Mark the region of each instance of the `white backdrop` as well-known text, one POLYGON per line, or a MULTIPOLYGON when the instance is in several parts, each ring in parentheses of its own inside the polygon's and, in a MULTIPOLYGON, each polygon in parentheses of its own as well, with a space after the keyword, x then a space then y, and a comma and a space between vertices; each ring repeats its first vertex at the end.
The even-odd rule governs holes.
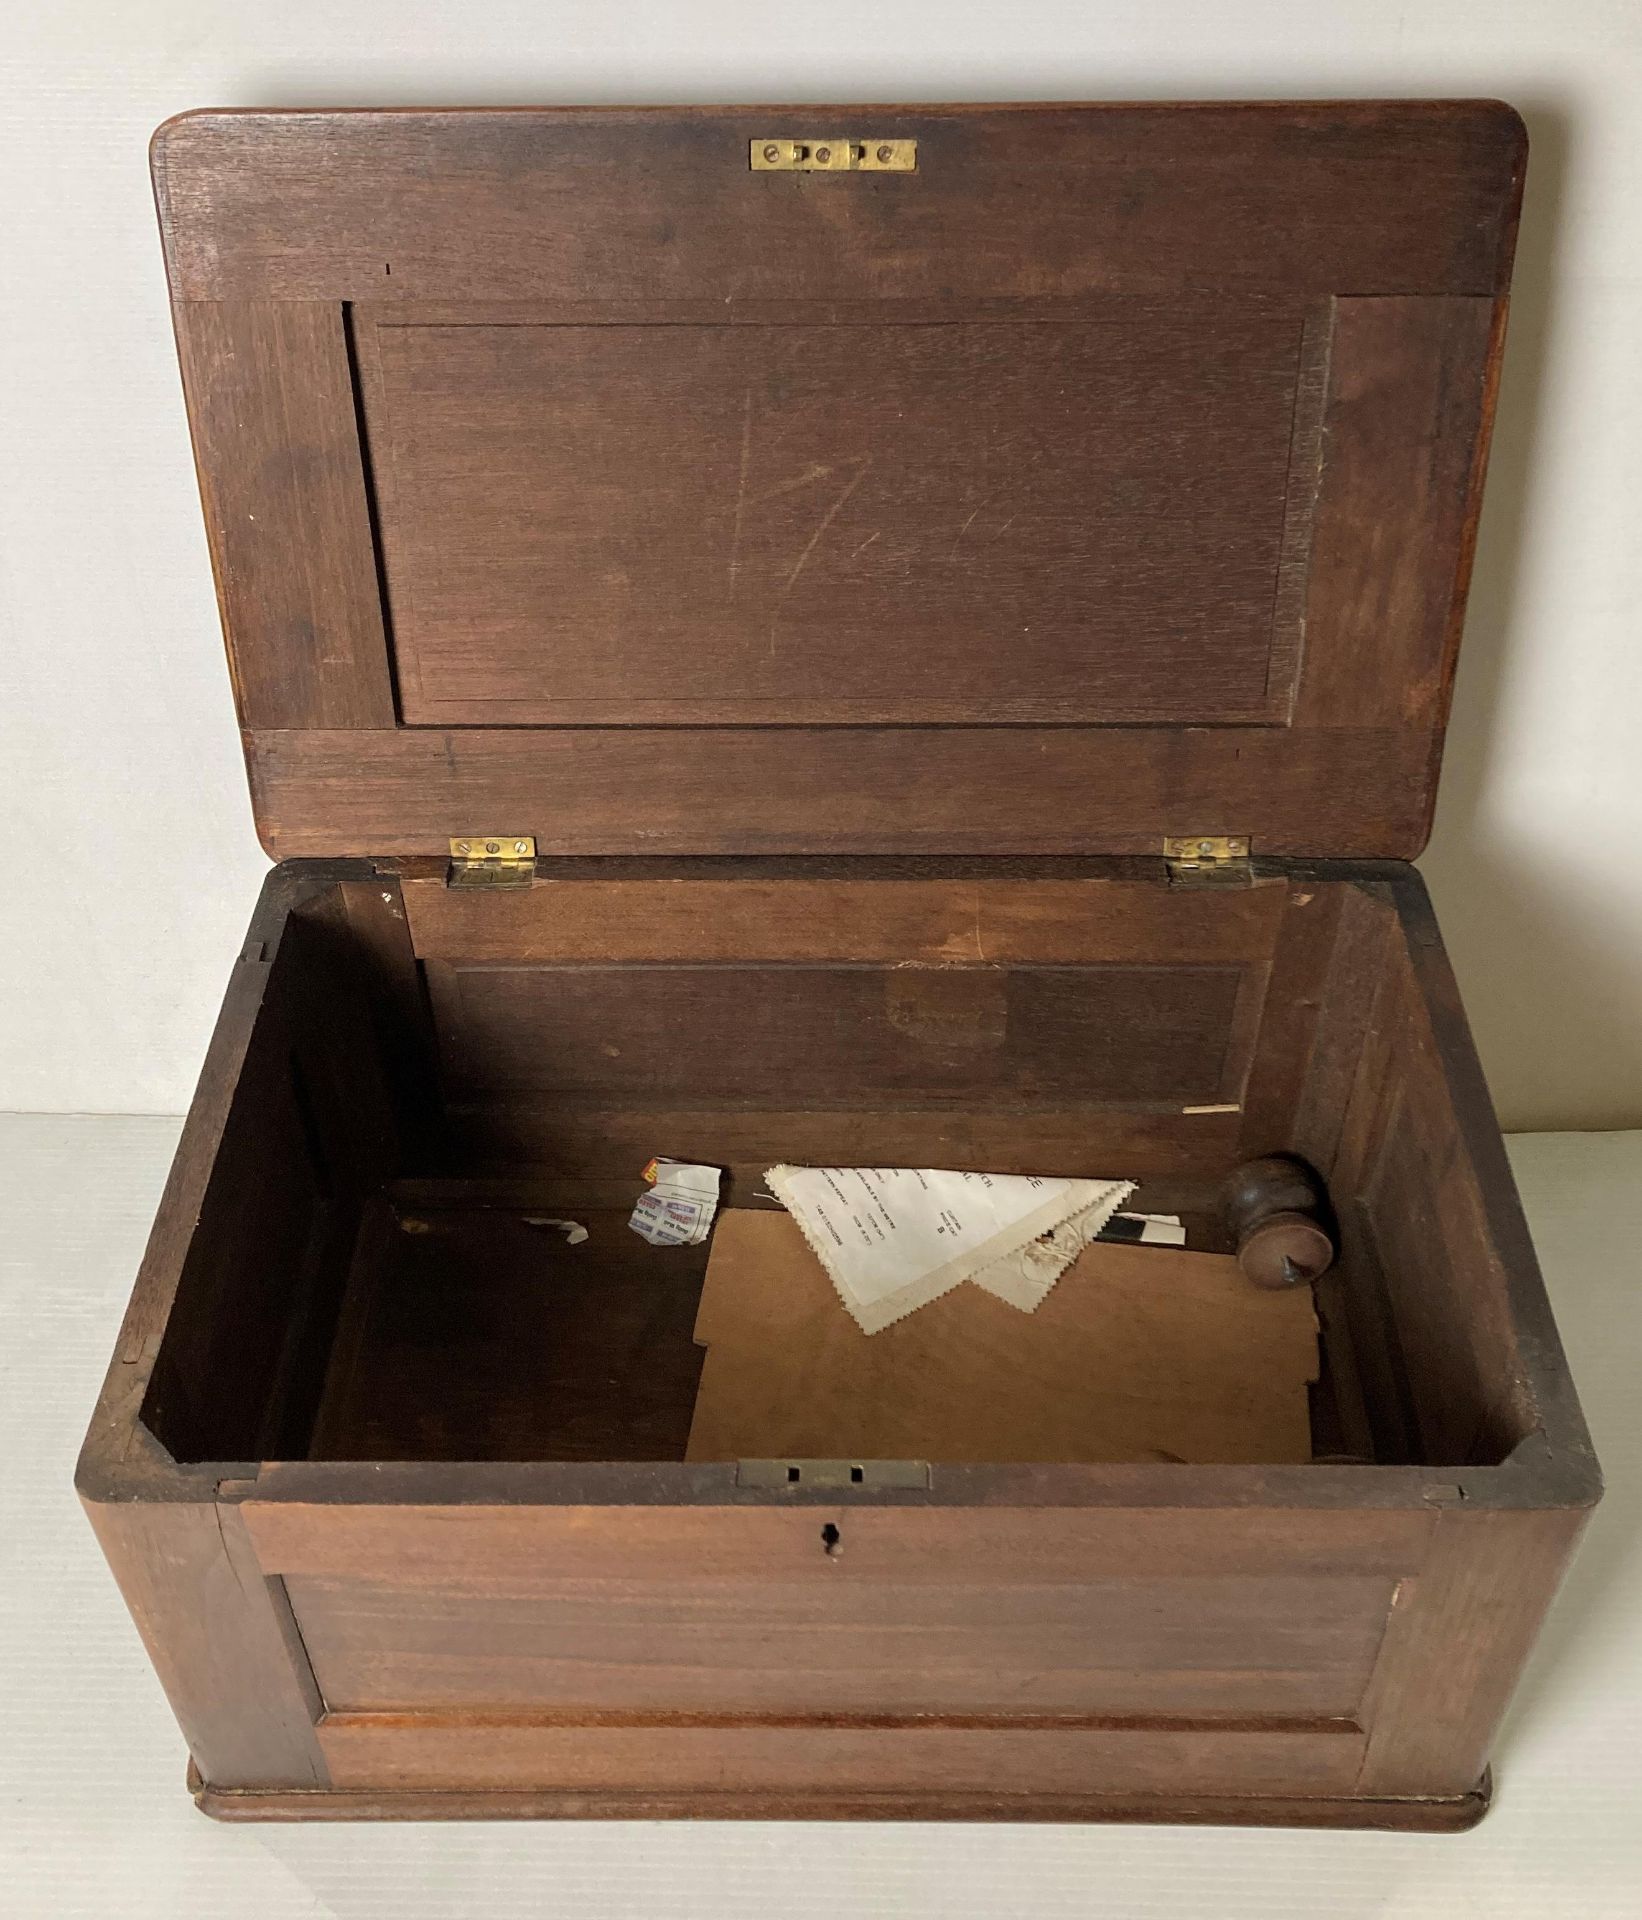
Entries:
POLYGON ((165 1112, 183 1107, 264 862, 251 828, 178 388, 144 158, 152 126, 186 106, 1491 94, 1509 98, 1527 117, 1534 146, 1499 427, 1436 835, 1426 868, 1507 1126, 1601 1127, 1642 1121, 1642 715, 1642 420, 1636 339, 1642 260, 1642 8, 1633 0, 1124 0, 757 0, 608 0, 597 6, 538 0, 50 0, 11 11, 0 36, 0 834, 10 859, 0 922, 0 1108, 165 1112))

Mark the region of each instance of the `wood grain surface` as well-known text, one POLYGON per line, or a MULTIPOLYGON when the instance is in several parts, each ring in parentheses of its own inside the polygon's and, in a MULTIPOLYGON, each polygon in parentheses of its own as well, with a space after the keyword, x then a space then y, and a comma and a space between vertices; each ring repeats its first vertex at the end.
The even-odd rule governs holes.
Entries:
POLYGON ((1441 943, 1408 857, 1427 833, 1476 521, 1524 158, 1521 122, 1497 102, 200 114, 162 128, 153 163, 190 415, 260 834, 280 857, 242 950, 76 1481, 196 1759, 201 1804, 224 1817, 645 1813, 1273 1820, 1454 1830, 1479 1816, 1498 1722, 1600 1484, 1441 943), (743 1484, 737 1462, 681 1458, 696 1396, 695 1267, 621 1238, 625 1185, 657 1150, 725 1166, 734 1198, 775 1159, 1144 1176, 1194 1218, 1242 1157, 1297 1150, 1330 1185, 1342 1258, 1322 1290, 1312 1435, 1358 1461, 931 1460, 914 1486, 743 1484), (748 139, 877 133, 919 142, 906 174, 755 174, 748 139), (531 889, 465 899, 441 885, 450 836, 531 832, 543 857, 531 889), (1253 884, 1221 893, 1171 888, 1157 856, 1163 835, 1250 834, 1253 884), (579 1282, 538 1253, 525 1196, 587 1207, 600 1238, 579 1282))
MULTIPOLYGON (((1523 159, 1521 123, 1496 103, 871 109, 920 142, 915 173, 826 176, 751 171, 746 146, 760 110, 185 115, 156 139, 155 174, 203 492, 263 841, 278 856, 437 852, 462 831, 531 832, 551 852, 1154 852, 1165 833, 1244 832, 1268 853, 1411 856, 1427 835, 1480 489, 1523 159)), ((780 110, 800 137, 827 109, 780 110)))

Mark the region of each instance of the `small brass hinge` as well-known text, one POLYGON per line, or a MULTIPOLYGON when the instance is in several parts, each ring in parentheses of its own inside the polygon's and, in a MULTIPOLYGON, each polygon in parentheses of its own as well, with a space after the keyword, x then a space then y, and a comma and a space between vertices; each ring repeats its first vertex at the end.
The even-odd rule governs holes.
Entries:
POLYGON ((508 835, 452 837, 449 842, 450 864, 447 873, 447 886, 528 887, 532 883, 535 871, 536 843, 533 836, 508 835))
POLYGON ((750 164, 753 171, 846 172, 909 172, 917 169, 917 141, 906 139, 882 139, 816 138, 804 140, 766 136, 750 142, 750 164))
POLYGON ((1249 836, 1236 835, 1191 835, 1164 837, 1163 851, 1171 884, 1188 886, 1223 885, 1248 885, 1252 883, 1249 836))

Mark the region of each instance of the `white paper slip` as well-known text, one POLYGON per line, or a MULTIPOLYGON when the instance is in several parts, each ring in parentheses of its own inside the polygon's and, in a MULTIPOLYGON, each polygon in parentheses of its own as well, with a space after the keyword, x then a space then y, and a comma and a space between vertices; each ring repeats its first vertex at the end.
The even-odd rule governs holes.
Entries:
POLYGON ((781 1167, 766 1174, 770 1190, 795 1218, 850 1313, 866 1333, 873 1334, 969 1278, 976 1278, 997 1296, 1029 1311, 1043 1299, 1067 1265, 1134 1189, 1132 1182, 983 1174, 929 1169, 781 1167))
POLYGON ((580 1223, 565 1219, 541 1216, 525 1216, 525 1224, 534 1227, 552 1229, 562 1232, 568 1246, 576 1246, 586 1243, 589 1238, 588 1229, 580 1223))
POLYGON ((696 1245, 707 1239, 718 1205, 721 1171, 715 1167, 680 1162, 655 1157, 644 1170, 644 1177, 654 1185, 638 1198, 628 1224, 633 1230, 654 1245, 696 1245))
POLYGON ((1120 1211, 1112 1216, 1096 1237, 1103 1241, 1185 1246, 1186 1232, 1180 1216, 1120 1211))

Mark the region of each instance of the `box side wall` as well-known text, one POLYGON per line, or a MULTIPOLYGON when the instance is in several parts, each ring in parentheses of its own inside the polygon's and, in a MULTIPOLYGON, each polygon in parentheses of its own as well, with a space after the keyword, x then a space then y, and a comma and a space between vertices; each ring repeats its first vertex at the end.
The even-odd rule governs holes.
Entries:
POLYGON ((1534 1460, 1559 1477, 1547 1490, 1577 1502, 1595 1496, 1594 1462, 1459 997, 1423 887, 1410 869, 1390 869, 1385 879, 1362 879, 1357 902, 1349 902, 1296 1123, 1296 1143, 1326 1174, 1341 1228, 1342 1260, 1320 1293, 1324 1315, 1341 1323, 1359 1364, 1367 1433, 1376 1459, 1454 1468, 1534 1460))

